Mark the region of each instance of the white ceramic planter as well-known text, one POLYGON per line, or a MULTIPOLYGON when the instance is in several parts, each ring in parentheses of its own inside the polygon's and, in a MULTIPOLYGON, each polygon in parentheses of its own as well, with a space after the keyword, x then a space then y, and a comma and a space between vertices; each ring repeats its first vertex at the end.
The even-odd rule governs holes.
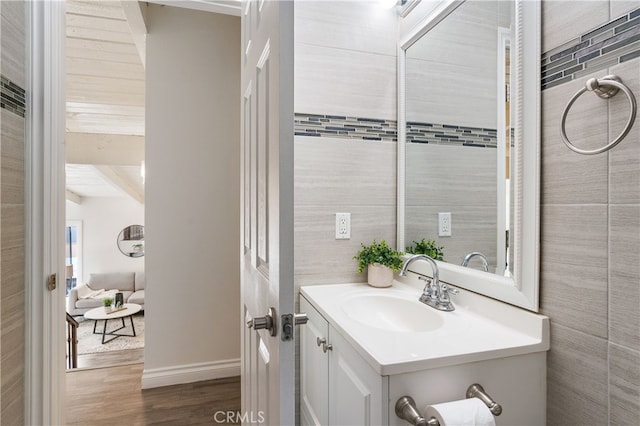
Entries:
POLYGON ((392 269, 377 263, 368 265, 367 271, 368 275, 368 285, 375 287, 390 287, 392 284, 394 274, 392 269))

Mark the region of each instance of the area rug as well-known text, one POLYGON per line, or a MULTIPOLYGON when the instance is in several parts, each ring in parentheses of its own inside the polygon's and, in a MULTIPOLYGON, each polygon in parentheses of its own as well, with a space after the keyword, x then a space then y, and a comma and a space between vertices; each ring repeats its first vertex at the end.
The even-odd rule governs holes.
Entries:
MULTIPOLYGON (((136 337, 119 337, 110 342, 101 344, 102 334, 93 334, 94 320, 83 320, 78 327, 78 354, 84 354, 144 348, 144 333, 145 329, 144 322, 144 316, 141 312, 132 316, 136 334, 136 337)), ((108 320, 107 331, 108 332, 121 326, 122 323, 120 319, 108 320)), ((125 323, 126 327, 116 332, 122 334, 132 334, 131 323, 130 318, 125 318, 125 323)), ((103 327, 103 321, 98 321, 96 332, 101 332, 103 327)))

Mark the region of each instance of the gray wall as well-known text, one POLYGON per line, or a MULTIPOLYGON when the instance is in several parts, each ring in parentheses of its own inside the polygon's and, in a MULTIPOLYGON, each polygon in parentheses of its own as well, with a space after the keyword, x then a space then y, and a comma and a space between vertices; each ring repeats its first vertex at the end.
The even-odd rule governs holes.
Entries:
MULTIPOLYGON (((541 311, 551 317, 551 349, 548 355, 548 425, 637 425, 640 415, 640 120, 636 119, 632 132, 616 147, 607 153, 593 156, 582 156, 567 150, 559 136, 560 117, 566 103, 583 85, 587 78, 617 73, 636 95, 640 97, 640 58, 616 65, 599 65, 595 61, 575 80, 542 91, 541 298, 541 311)), ((569 2, 546 1, 542 3, 543 21, 543 52, 557 48, 570 41, 640 6, 640 2, 604 1, 569 2)), ((607 102, 587 93, 575 104, 568 118, 568 135, 584 148, 596 148, 619 134, 628 116, 628 102, 622 94, 607 102)))
POLYGON ((146 185, 145 224, 146 315, 148 319, 145 344, 145 369, 142 385, 155 384, 145 380, 156 372, 169 370, 178 371, 193 364, 204 365, 202 379, 215 377, 219 363, 221 376, 238 374, 240 350, 240 279, 239 275, 240 231, 239 143, 240 79, 240 21, 237 17, 149 4, 146 73, 146 139, 152 142, 145 145, 146 185))
MULTIPOLYGON (((25 358, 24 345, 25 321, 24 310, 25 288, 24 284, 25 228, 24 192, 25 172, 24 166, 25 132, 24 108, 21 114, 19 106, 3 100, 4 105, 0 111, 0 345, 2 349, 0 361, 0 424, 15 425, 24 423, 24 386, 25 358)), ((25 28, 24 3, 20 1, 2 1, 0 5, 0 69, 3 85, 11 80, 12 88, 2 87, 2 93, 13 97, 17 90, 25 87, 25 28)))

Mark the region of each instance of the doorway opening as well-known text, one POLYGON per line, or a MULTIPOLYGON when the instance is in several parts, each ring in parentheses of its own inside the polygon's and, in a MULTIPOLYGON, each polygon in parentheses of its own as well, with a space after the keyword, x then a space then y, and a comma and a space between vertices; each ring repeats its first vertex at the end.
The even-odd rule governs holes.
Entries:
MULTIPOLYGON (((94 368, 144 362, 144 237, 130 243, 136 249, 135 256, 122 253, 122 232, 134 226, 144 228, 145 56, 144 40, 131 23, 142 15, 139 2, 97 2, 82 0, 66 0, 65 21, 65 195, 66 201, 65 258, 66 310, 78 326, 68 319, 69 328, 75 327, 75 339, 68 335, 69 347, 76 344, 77 362, 69 364, 82 368, 94 368), (123 308, 129 309, 135 305, 137 313, 119 318, 106 320, 93 320, 107 309, 105 302, 112 300, 117 304, 121 296, 123 308), (105 334, 113 333, 110 338, 102 338, 103 329, 105 334)), ((115 318, 125 314, 110 309, 109 315, 115 318)), ((75 355, 68 350, 68 358, 75 355)))

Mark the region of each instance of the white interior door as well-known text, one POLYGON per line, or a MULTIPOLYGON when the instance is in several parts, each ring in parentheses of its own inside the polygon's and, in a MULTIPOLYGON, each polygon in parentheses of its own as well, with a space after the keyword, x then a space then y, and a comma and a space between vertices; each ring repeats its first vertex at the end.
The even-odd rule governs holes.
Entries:
POLYGON ((248 0, 243 2, 242 15, 242 86, 243 92, 242 121, 242 228, 241 293, 243 321, 254 325, 274 308, 273 330, 243 327, 242 350, 242 405, 243 424, 260 423, 272 425, 294 425, 295 400, 294 391, 295 366, 293 341, 282 341, 281 314, 293 314, 294 304, 293 261, 293 1, 248 0))

